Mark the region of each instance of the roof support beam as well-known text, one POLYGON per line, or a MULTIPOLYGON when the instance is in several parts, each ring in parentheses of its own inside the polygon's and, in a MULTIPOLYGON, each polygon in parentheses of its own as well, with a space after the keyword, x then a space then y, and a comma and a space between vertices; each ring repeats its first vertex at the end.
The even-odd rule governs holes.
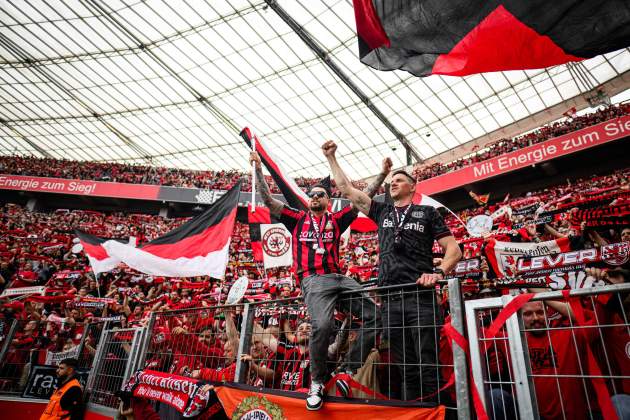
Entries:
POLYGON ((385 126, 396 138, 402 144, 406 151, 408 165, 413 163, 412 158, 417 162, 422 162, 422 159, 403 133, 398 130, 371 100, 351 79, 330 57, 328 53, 319 45, 311 35, 280 6, 276 0, 264 0, 267 4, 300 38, 343 83, 348 87, 385 126))
POLYGON ((239 133, 241 129, 221 110, 212 103, 189 83, 178 73, 166 63, 151 49, 146 47, 134 31, 135 28, 130 28, 125 25, 115 17, 111 10, 107 8, 106 3, 99 0, 87 0, 90 5, 99 12, 119 30, 140 47, 150 58, 167 72, 171 76, 176 80, 191 94, 219 121, 226 127, 236 133, 239 133))
MULTIPOLYGON (((31 68, 34 72, 40 75, 43 79, 47 80, 58 89, 74 101, 102 124, 110 131, 114 134, 125 144, 139 155, 138 157, 146 160, 150 163, 149 153, 116 128, 104 118, 89 104, 76 95, 54 76, 40 66, 32 64, 31 68)), ((0 45, 2 45, 17 56, 24 62, 29 64, 33 59, 23 48, 4 35, 0 34, 0 45)))
POLYGON ((32 141, 25 135, 20 132, 14 127, 9 124, 4 118, 0 118, 0 123, 4 126, 9 130, 14 133, 16 137, 18 137, 30 145, 34 149, 39 153, 45 157, 52 157, 52 155, 48 152, 32 141))

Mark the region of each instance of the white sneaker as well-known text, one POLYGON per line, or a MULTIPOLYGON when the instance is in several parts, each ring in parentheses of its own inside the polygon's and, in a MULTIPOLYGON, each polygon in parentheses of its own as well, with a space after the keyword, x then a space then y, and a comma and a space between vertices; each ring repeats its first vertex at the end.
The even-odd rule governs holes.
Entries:
POLYGON ((318 410, 322 407, 323 403, 323 398, 324 384, 315 382, 311 382, 311 384, 306 401, 306 405, 307 409, 313 411, 318 410))

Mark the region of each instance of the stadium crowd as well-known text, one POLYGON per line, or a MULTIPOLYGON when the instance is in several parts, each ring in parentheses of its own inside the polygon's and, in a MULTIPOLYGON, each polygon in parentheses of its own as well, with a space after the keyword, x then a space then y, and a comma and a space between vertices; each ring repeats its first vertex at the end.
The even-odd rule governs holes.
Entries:
POLYGON ((500 155, 504 154, 545 141, 551 138, 559 136, 618 117, 630 114, 630 103, 622 103, 617 105, 602 108, 595 112, 573 117, 569 116, 565 119, 544 126, 522 135, 510 139, 504 138, 485 145, 467 156, 448 163, 419 164, 414 167, 413 174, 418 181, 427 179, 460 169, 466 166, 484 161, 500 155))
MULTIPOLYGON (((208 171, 199 171, 171 168, 103 162, 82 162, 70 160, 16 155, 14 156, 0 156, 0 173, 16 175, 60 178, 157 185, 180 187, 227 190, 239 180, 243 180, 242 191, 251 191, 248 175, 236 170, 208 171)), ((617 117, 630 114, 630 103, 623 103, 600 109, 592 113, 565 119, 549 124, 523 135, 509 139, 501 139, 476 151, 471 155, 446 164, 417 165, 412 172, 418 181, 430 178, 528 146, 617 117)), ((298 176, 295 180, 300 188, 308 189, 320 180, 298 176)), ((281 193, 270 177, 266 177, 272 193, 281 193)), ((352 181, 356 188, 364 189, 367 184, 362 181, 352 181)), ((333 190, 333 196, 338 197, 340 192, 333 190)))
MULTIPOLYGON (((248 223, 237 222, 232 239, 229 265, 224 280, 208 278, 170 279, 147 276, 121 266, 95 279, 83 254, 71 252, 74 241, 73 229, 79 228, 98 236, 128 239, 131 235, 140 243, 154 239, 182 223, 186 219, 167 219, 149 215, 60 210, 50 213, 32 212, 21 206, 6 203, 0 212, 0 291, 14 287, 45 286, 45 294, 2 298, 0 313, 0 340, 7 336, 9 321, 17 319, 20 327, 13 337, 0 372, 0 388, 13 391, 23 385, 30 365, 44 363, 56 354, 75 353, 88 367, 95 352, 99 332, 105 321, 121 327, 146 325, 152 312, 158 312, 147 366, 156 370, 217 381, 234 379, 236 348, 241 319, 240 309, 216 309, 225 299, 230 286, 236 278, 247 276, 250 282, 245 299, 255 302, 300 297, 300 290, 289 269, 264 270, 252 257, 248 223)), ((465 290, 468 298, 487 295, 491 280, 497 276, 483 251, 483 244, 492 238, 518 242, 544 241, 565 236, 571 237, 573 249, 582 249, 603 244, 630 240, 630 229, 626 227, 591 228, 573 217, 577 203, 604 198, 603 206, 629 205, 629 169, 559 185, 487 206, 471 208, 457 214, 463 221, 480 214, 490 215, 508 205, 514 212, 497 218, 495 233, 479 238, 471 237, 454 216, 446 216, 446 221, 464 250, 465 258, 481 257, 485 281, 465 290), (536 225, 534 212, 520 212, 531 207, 558 214, 552 222, 536 225)), ((260 306, 256 313, 255 337, 250 354, 240 356, 250 363, 250 383, 290 390, 305 390, 308 386, 308 334, 310 326, 303 306, 293 303, 260 306)), ((375 232, 353 232, 342 252, 343 272, 361 282, 372 286, 378 270, 378 247, 375 232)), ((378 366, 377 375, 367 375, 366 384, 388 396, 395 395, 397 380, 385 362, 389 358, 386 340, 374 344, 378 351, 367 362, 378 366)), ((331 372, 339 367, 336 362, 354 339, 361 320, 345 321, 341 312, 338 318, 339 335, 330 341, 331 372)), ((599 270, 593 274, 609 281, 627 281, 628 271, 612 270, 610 276, 599 270)), ((450 364, 442 333, 441 361, 446 367, 450 364)), ((434 249, 437 259, 441 250, 434 249)), ((121 343, 127 337, 121 333, 121 343)))
MULTIPOLYGON (((78 228, 96 236, 149 242, 187 221, 148 215, 59 209, 49 213, 35 212, 14 204, 5 204, 0 209, 0 293, 19 287, 43 287, 38 293, 0 297, 0 349, 5 340, 11 340, 0 366, 0 391, 17 392, 24 386, 32 365, 49 363, 63 356, 76 356, 83 367, 90 367, 104 326, 119 328, 147 325, 155 312, 146 364, 149 369, 213 381, 234 381, 237 356, 248 363, 248 384, 294 391, 306 391, 310 382, 308 344, 311 324, 301 303, 301 290, 289 268, 266 269, 253 257, 248 223, 237 222, 233 232, 226 278, 168 278, 140 274, 122 265, 96 279, 83 252, 72 252, 77 242, 73 230, 78 228), (253 339, 249 353, 237 355, 243 307, 223 307, 232 282, 243 276, 250 282, 244 299, 256 303, 253 339), (8 329, 14 319, 19 325, 12 335, 8 329)), ((630 240, 630 228, 627 223, 630 203, 630 167, 616 172, 574 180, 489 205, 473 206, 453 216, 444 212, 445 222, 458 241, 466 259, 480 258, 480 280, 464 280, 465 299, 499 295, 492 282, 503 275, 490 263, 486 245, 492 240, 520 243, 542 242, 567 238, 573 251, 630 240), (462 224, 478 214, 492 217, 495 230, 480 237, 471 236, 462 224), (604 225, 592 209, 608 211, 604 225)), ((212 188, 226 188, 243 174, 232 172, 194 172, 98 163, 82 163, 13 157, 0 159, 0 172, 35 175, 212 188)), ((391 363, 386 333, 375 341, 373 351, 353 378, 373 393, 367 397, 398 398, 401 381, 391 363)), ((376 282, 379 253, 376 232, 353 232, 341 249, 342 272, 364 284, 368 292, 376 282)), ((618 347, 630 341, 623 326, 597 337, 586 336, 600 360, 603 373, 621 378, 606 384, 613 395, 630 395, 630 363, 618 347)), ((569 340, 559 335, 546 341, 536 331, 546 326, 570 326, 575 316, 563 307, 538 303, 524 308, 523 314, 531 345, 544 352, 569 340)), ((611 118, 629 109, 618 107, 607 113, 601 112, 544 128, 485 153, 500 153, 611 118)), ((331 374, 343 372, 342 357, 356 339, 361 325, 360 317, 339 312, 336 317, 336 335, 330 339, 328 357, 331 374)), ((558 414, 555 397, 584 393, 578 380, 562 385, 562 392, 552 389, 555 383, 535 380, 540 408, 552 419, 564 413, 579 418, 589 411, 582 402, 558 414)), ((624 296, 619 305, 599 301, 586 308, 587 318, 600 324, 627 325, 628 301, 624 296)), ((600 284, 629 282, 628 260, 618 267, 597 265, 584 271, 600 284)), ((442 384, 446 384, 453 369, 449 341, 436 319, 435 332, 440 338, 439 358, 442 384)), ((109 356, 123 360, 128 350, 129 335, 121 330, 110 344, 109 356)), ((490 360, 497 359, 490 374, 500 376, 508 370, 508 355, 495 346, 490 360)), ((557 358, 572 370, 582 362, 579 349, 565 348, 557 358)), ((438 287, 443 316, 448 317, 448 291, 438 287)), ((542 360, 533 370, 542 377, 549 372, 550 366, 542 360)), ((511 398, 504 388, 491 391, 503 399, 511 398)), ((448 388, 439 397, 440 402, 454 397, 448 388)), ((305 188, 317 181, 301 179, 298 183, 305 188)), ((369 291, 378 304, 384 296, 369 291)), ((434 257, 439 260, 441 250, 435 245, 434 257)))

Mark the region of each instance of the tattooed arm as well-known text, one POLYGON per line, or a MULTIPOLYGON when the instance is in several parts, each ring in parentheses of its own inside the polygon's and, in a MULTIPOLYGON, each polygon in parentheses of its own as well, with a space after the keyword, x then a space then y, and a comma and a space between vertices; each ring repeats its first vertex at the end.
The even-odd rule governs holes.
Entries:
POLYGON ((393 164, 390 158, 384 158, 382 164, 382 170, 370 185, 369 185, 362 191, 366 194, 371 198, 376 194, 383 183, 385 179, 390 172, 393 164))
POLYGON ((321 147, 330 165, 332 173, 336 183, 336 185, 345 198, 349 199, 355 208, 364 214, 368 214, 371 206, 371 198, 365 193, 355 188, 340 167, 336 159, 335 154, 337 147, 333 141, 328 141, 321 147))
POLYGON ((250 163, 255 163, 256 177, 256 184, 258 191, 262 197, 265 204, 269 209, 271 214, 274 216, 279 217, 285 204, 274 198, 271 193, 262 171, 262 167, 260 158, 257 152, 250 152, 250 163))

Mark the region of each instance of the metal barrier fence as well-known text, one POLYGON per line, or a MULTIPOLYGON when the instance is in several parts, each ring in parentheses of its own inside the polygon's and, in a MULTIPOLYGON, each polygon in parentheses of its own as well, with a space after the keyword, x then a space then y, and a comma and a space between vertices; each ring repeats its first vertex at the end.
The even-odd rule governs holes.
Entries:
POLYGON ((528 295, 513 295, 468 301, 465 305, 473 381, 481 400, 491 418, 504 418, 535 419, 539 418, 590 419, 612 418, 616 409, 620 418, 627 418, 630 399, 630 328, 626 298, 630 293, 630 283, 592 288, 576 289, 566 292, 545 292, 528 295))
POLYGON ((13 319, 0 347, 0 392, 7 394, 20 394, 26 384, 32 365, 56 364, 63 357, 74 357, 79 359, 81 367, 89 367, 91 363, 91 357, 86 348, 86 344, 98 339, 96 325, 65 320, 61 319, 53 321, 19 320, 13 319))
POLYGON ((143 343, 147 336, 147 330, 143 328, 117 328, 109 330, 104 330, 94 356, 93 367, 86 388, 89 396, 88 402, 112 408, 117 408, 119 401, 116 394, 137 367, 137 360, 143 348, 143 343))
POLYGON ((402 400, 430 404, 442 404, 461 418, 469 418, 466 354, 457 347, 452 354, 450 343, 442 328, 445 316, 449 316, 451 325, 463 335, 463 307, 458 280, 450 280, 447 305, 441 299, 447 295, 413 285, 385 287, 338 293, 337 305, 328 307, 330 315, 317 320, 311 320, 301 298, 162 312, 154 313, 140 367, 214 381, 239 382, 262 388, 281 389, 287 391, 307 391, 313 369, 322 377, 339 379, 344 382, 332 382, 331 394, 349 392, 348 396, 366 399, 402 400), (319 335, 312 335, 313 323, 318 325, 319 335), (309 354, 309 344, 322 350, 309 354))

